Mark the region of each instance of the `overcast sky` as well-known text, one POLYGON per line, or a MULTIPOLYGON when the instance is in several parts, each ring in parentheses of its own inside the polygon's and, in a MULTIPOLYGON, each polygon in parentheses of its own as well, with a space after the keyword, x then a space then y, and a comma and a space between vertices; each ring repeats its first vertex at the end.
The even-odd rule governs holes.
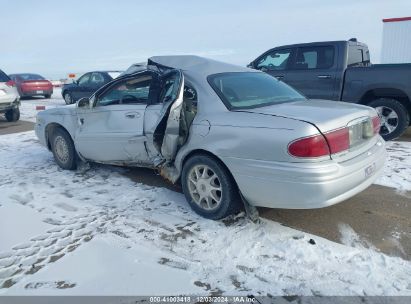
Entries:
POLYGON ((28 72, 36 72, 50 78, 64 77, 71 72, 82 72, 99 69, 125 69, 133 63, 144 61, 150 56, 172 54, 195 54, 229 62, 245 65, 267 49, 284 44, 329 40, 345 40, 355 37, 369 45, 372 61, 378 63, 380 59, 382 35, 382 18, 411 16, 411 0, 297 0, 279 1, 269 0, 257 1, 227 0, 182 1, 176 0, 142 1, 120 0, 115 1, 69 0, 40 1, 28 0, 0 0, 1 15, 0 50, 0 68, 7 73, 28 72))

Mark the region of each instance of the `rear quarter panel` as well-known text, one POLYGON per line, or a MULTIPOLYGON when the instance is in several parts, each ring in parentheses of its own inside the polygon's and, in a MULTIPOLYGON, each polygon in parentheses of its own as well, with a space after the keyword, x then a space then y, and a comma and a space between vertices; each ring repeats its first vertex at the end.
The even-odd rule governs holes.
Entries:
MULTIPOLYGON (((189 137, 187 142, 179 151, 176 158, 175 164, 178 169, 182 169, 182 164, 185 157, 194 150, 204 150, 213 154, 222 160, 234 159, 239 160, 258 160, 282 162, 309 162, 315 160, 300 159, 293 157, 288 154, 288 144, 295 139, 320 133, 316 127, 308 123, 292 119, 268 115, 264 115, 252 113, 236 112, 225 111, 227 112, 217 113, 210 115, 205 118, 196 120, 191 127, 189 137)), ((329 160, 327 156, 314 161, 329 160)), ((230 164, 224 161, 232 172, 236 168, 230 168, 230 164)))

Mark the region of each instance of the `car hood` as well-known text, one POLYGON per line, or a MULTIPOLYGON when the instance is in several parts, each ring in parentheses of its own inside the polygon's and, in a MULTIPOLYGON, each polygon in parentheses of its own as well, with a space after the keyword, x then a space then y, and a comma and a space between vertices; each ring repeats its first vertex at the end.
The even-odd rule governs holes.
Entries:
POLYGON ((69 105, 53 108, 42 111, 37 114, 43 116, 52 115, 71 115, 75 114, 75 112, 76 104, 73 104, 69 105))
POLYGON ((301 101, 298 101, 251 109, 240 110, 244 112, 254 113, 277 116, 308 122, 315 125, 321 132, 325 132, 347 126, 350 122, 363 117, 369 117, 376 116, 375 110, 366 106, 342 102, 323 100, 305 100, 301 101))
POLYGON ((73 83, 67 83, 69 84, 64 84, 63 86, 63 90, 72 88, 77 86, 77 84, 73 83))

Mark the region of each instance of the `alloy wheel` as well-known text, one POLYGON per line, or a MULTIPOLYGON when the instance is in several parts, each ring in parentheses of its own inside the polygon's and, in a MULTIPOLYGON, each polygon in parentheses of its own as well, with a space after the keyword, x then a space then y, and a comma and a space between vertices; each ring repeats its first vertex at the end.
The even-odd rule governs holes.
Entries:
POLYGON ((195 203, 200 207, 205 210, 213 210, 219 207, 222 200, 222 187, 218 176, 209 166, 205 165, 195 165, 190 171, 188 175, 188 186, 190 195, 195 203))
POLYGON ((398 115, 392 108, 385 106, 379 106, 375 108, 379 116, 381 124, 381 128, 380 133, 382 135, 387 135, 393 132, 398 126, 399 121, 398 116, 398 115))

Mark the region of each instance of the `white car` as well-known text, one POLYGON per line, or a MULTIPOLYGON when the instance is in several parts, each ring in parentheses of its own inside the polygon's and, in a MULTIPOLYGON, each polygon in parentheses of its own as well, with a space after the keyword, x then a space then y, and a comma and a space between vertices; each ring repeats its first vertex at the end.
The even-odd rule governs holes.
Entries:
POLYGON ((16 87, 14 82, 0 69, 0 113, 5 113, 5 118, 6 116, 7 121, 12 122, 19 120, 20 116, 19 106, 20 104, 20 98, 16 87))

